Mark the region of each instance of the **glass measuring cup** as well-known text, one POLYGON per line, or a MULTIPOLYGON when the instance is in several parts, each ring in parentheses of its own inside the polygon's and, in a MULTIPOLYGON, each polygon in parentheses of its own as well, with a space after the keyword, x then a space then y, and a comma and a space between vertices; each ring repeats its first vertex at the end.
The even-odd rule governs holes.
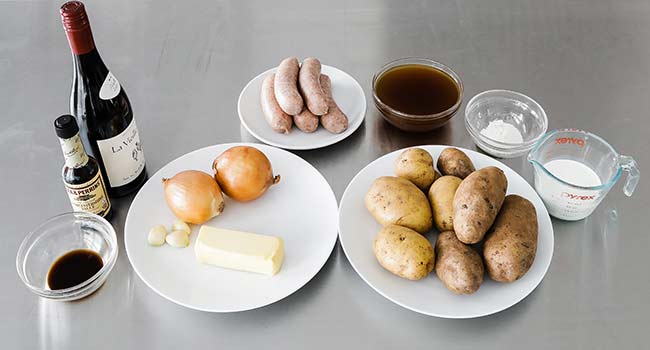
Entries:
POLYGON ((557 218, 565 220, 580 220, 590 215, 621 176, 623 171, 627 172, 627 181, 624 187, 624 192, 627 196, 631 196, 639 180, 640 174, 636 163, 632 157, 621 155, 615 151, 613 147, 600 137, 586 131, 575 129, 562 129, 547 133, 537 144, 528 156, 528 161, 533 164, 535 188, 546 206, 550 214, 557 218), (545 165, 554 160, 560 159, 575 161, 587 166, 598 176, 601 184, 596 186, 581 186, 562 180, 549 171, 545 165))

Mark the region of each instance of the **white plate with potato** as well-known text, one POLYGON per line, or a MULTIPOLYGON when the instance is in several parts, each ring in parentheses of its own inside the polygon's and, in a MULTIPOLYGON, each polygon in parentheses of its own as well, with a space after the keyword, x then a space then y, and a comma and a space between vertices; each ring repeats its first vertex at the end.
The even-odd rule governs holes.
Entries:
POLYGON ((124 241, 128 257, 134 270, 144 283, 164 298, 188 308, 210 312, 234 312, 255 309, 278 301, 292 294, 314 277, 326 262, 331 253, 337 238, 337 204, 335 196, 327 181, 316 169, 303 159, 287 151, 261 144, 233 144, 216 145, 193 151, 170 162, 152 176, 139 191, 132 203, 127 216, 124 232, 124 241), (173 247, 170 242, 161 246, 151 246, 148 242, 148 231, 156 225, 162 224, 168 227, 177 219, 166 203, 162 180, 185 170, 199 170, 211 175, 213 160, 226 150, 239 145, 251 146, 261 151, 270 161, 273 173, 281 177, 279 182, 271 186, 261 197, 249 202, 238 202, 225 195, 224 211, 204 224, 213 227, 281 237, 284 243, 284 260, 278 273, 272 276, 223 268, 199 263, 195 256, 195 245, 200 225, 192 225, 189 246, 182 248, 173 247))
MULTIPOLYGON (((374 253, 375 238, 382 227, 365 206, 365 196, 377 178, 384 176, 395 176, 395 162, 404 150, 399 150, 378 158, 359 172, 349 184, 342 198, 339 208, 339 236, 343 250, 354 269, 367 284, 384 297, 405 308, 427 315, 445 318, 471 318, 489 315, 513 306, 532 292, 542 280, 548 269, 552 258, 554 241, 552 224, 547 211, 538 195, 527 181, 510 168, 496 160, 480 153, 464 149, 460 149, 468 155, 477 170, 486 167, 495 166, 501 169, 507 179, 507 194, 516 194, 529 200, 536 210, 538 231, 536 255, 528 271, 516 281, 508 283, 502 283, 492 280, 486 272, 481 285, 473 294, 461 295, 453 293, 445 287, 434 271, 424 276, 404 276, 419 278, 419 280, 410 280, 391 273, 380 264, 374 253)), ((434 224, 432 229, 421 228, 414 224, 414 229, 421 231, 426 230, 424 237, 434 246, 439 233, 434 224)), ((430 153, 435 164, 439 154, 448 146, 418 146, 430 153)), ((400 240, 422 243, 418 237, 410 237, 408 232, 402 232, 400 240)), ((401 234, 388 232, 384 230, 381 237, 381 244, 387 244, 390 234, 401 234)), ((420 236, 414 230, 410 236, 420 236)), ((395 232, 395 226, 389 227, 395 232)), ((377 191, 383 196, 385 192, 377 191)))
POLYGON ((315 132, 307 133, 301 131, 294 125, 289 133, 280 133, 273 130, 265 119, 261 101, 261 94, 263 82, 267 76, 276 72, 277 68, 270 69, 253 78, 241 91, 238 101, 238 113, 242 124, 247 131, 256 138, 267 144, 286 149, 295 150, 305 150, 321 148, 334 144, 346 138, 355 132, 364 121, 366 110, 366 101, 364 91, 358 82, 351 76, 345 72, 334 67, 322 65, 322 73, 330 77, 333 98, 340 109, 348 117, 348 126, 346 130, 338 134, 329 132, 321 125, 315 132))

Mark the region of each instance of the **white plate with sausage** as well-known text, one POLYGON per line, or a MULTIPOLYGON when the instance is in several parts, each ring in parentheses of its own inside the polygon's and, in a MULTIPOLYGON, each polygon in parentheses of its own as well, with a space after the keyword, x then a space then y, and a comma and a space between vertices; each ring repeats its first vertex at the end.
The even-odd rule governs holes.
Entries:
POLYGON ((286 149, 295 150, 305 150, 321 148, 334 144, 346 138, 356 131, 365 118, 366 108, 366 101, 364 92, 360 84, 351 76, 345 72, 334 67, 322 65, 321 73, 328 76, 331 80, 332 96, 339 108, 348 117, 348 126, 346 130, 338 134, 329 132, 321 125, 315 132, 307 133, 300 130, 294 125, 288 133, 281 133, 273 130, 265 118, 261 98, 264 79, 276 72, 277 68, 270 69, 253 78, 241 91, 238 101, 238 113, 242 124, 247 131, 256 138, 267 144, 286 149))
POLYGON ((124 230, 124 243, 128 257, 134 270, 144 283, 161 296, 175 303, 196 310, 225 313, 249 310, 265 306, 287 297, 302 287, 318 273, 330 256, 337 238, 337 201, 332 189, 318 170, 301 158, 287 151, 262 144, 233 143, 210 146, 186 154, 170 162, 152 176, 139 191, 129 208, 124 230), (176 218, 166 204, 161 178, 168 178, 181 171, 191 169, 203 171, 210 174, 214 158, 229 148, 242 145, 251 146, 263 152, 271 162, 274 174, 282 176, 280 182, 274 185, 260 198, 249 202, 238 202, 226 197, 224 212, 204 224, 215 227, 278 236, 284 240, 285 256, 281 270, 273 276, 233 270, 201 264, 195 257, 195 245, 200 225, 191 225, 190 246, 183 248, 175 248, 167 244, 160 247, 150 246, 147 242, 147 232, 153 226, 159 224, 170 225, 176 218), (313 210, 316 202, 319 210, 313 210))
MULTIPOLYGON (((537 251, 533 264, 524 276, 512 283, 501 283, 493 281, 486 275, 478 291, 469 295, 457 295, 446 289, 434 271, 420 281, 410 281, 394 275, 380 266, 373 252, 373 242, 381 227, 365 207, 364 198, 374 180, 381 176, 394 176, 394 163, 403 150, 393 152, 379 158, 368 165, 357 174, 350 183, 344 193, 339 206, 339 237, 343 250, 354 269, 365 282, 377 292, 391 301, 403 307, 422 314, 445 318, 475 318, 495 313, 513 306, 533 292, 544 277, 551 263, 554 245, 554 237, 551 219, 541 199, 525 179, 507 166, 492 158, 478 152, 459 148, 468 155, 477 169, 489 166, 495 166, 503 170, 508 181, 507 193, 519 195, 529 200, 535 206, 538 223, 538 238, 537 251)), ((446 146, 418 146, 428 151, 435 160, 446 146)), ((424 236, 434 245, 438 232, 434 229, 424 236)))

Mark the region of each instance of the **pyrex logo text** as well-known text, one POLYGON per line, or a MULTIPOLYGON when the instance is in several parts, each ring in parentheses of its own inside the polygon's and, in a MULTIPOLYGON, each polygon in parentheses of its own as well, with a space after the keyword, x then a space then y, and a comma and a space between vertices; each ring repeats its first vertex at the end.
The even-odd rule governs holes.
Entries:
POLYGON ((581 195, 573 194, 566 192, 562 192, 561 195, 562 197, 577 200, 583 200, 581 201, 594 200, 596 196, 597 195, 581 195))
POLYGON ((580 138, 568 137, 564 137, 560 138, 556 138, 555 140, 556 144, 565 144, 569 143, 572 144, 577 145, 580 147, 584 147, 585 143, 585 140, 580 138))

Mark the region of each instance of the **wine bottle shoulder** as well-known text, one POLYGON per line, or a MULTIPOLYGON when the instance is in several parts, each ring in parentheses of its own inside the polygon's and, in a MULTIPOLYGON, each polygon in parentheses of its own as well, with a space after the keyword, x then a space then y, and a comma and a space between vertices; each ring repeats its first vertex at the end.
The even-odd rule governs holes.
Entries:
POLYGON ((95 140, 101 140, 110 138, 120 134, 130 125, 133 119, 133 114, 130 102, 124 89, 113 73, 107 69, 94 50, 93 52, 75 57, 75 71, 71 99, 71 112, 84 124, 89 134, 88 137, 95 140))

